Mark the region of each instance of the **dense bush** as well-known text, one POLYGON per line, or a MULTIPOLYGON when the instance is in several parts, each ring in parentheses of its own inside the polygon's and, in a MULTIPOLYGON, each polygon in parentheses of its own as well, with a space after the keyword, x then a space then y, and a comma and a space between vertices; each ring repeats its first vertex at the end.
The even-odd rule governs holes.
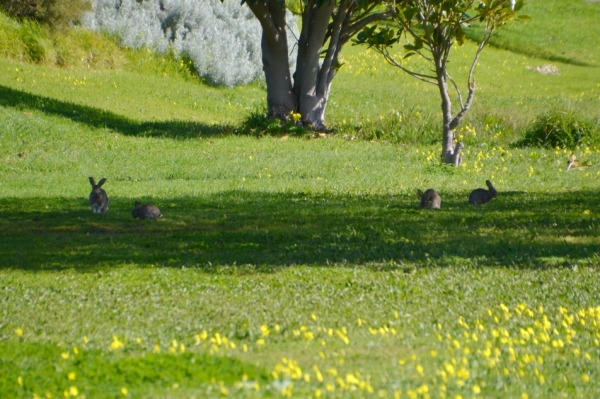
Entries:
POLYGON ((523 138, 517 142, 517 146, 535 146, 550 147, 573 148, 579 145, 590 145, 598 142, 600 125, 599 122, 584 117, 571 110, 567 110, 554 108, 546 113, 539 116, 531 123, 527 129, 523 138))
MULTIPOLYGON (((229 86, 245 84, 263 77, 260 45, 261 35, 261 26, 246 5, 241 5, 239 1, 198 0, 95 0, 93 10, 85 19, 85 25, 96 31, 104 31, 119 38, 122 45, 134 48, 147 47, 164 54, 171 48, 178 54, 192 61, 198 75, 205 78, 211 84, 229 86)), ((289 13, 288 25, 296 30, 294 17, 289 13)), ((293 43, 296 34, 289 34, 290 48, 294 48, 293 43)))
POLYGON ((81 17, 84 12, 91 9, 91 0, 0 0, 0 6, 9 16, 21 19, 28 19, 33 20, 54 28, 60 28, 80 22, 81 17))

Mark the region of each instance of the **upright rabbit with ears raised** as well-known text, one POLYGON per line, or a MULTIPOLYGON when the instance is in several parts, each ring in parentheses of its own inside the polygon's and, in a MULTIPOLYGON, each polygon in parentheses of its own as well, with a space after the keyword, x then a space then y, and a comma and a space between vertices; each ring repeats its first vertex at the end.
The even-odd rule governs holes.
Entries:
POLYGON ((107 212, 109 203, 109 199, 105 190, 100 187, 105 183, 107 179, 103 178, 96 184, 93 177, 89 177, 89 180, 92 187, 92 190, 89 196, 89 203, 91 207, 93 213, 103 213, 107 212))
POLYGON ((420 199, 420 209, 441 209, 441 198, 437 191, 433 189, 427 189, 424 193, 418 188, 417 192, 420 199))
POLYGON ((476 189, 470 193, 469 198, 469 203, 473 205, 480 205, 489 202, 493 199, 497 197, 497 192, 493 186, 490 180, 486 180, 486 184, 489 189, 490 190, 486 190, 482 188, 476 189))

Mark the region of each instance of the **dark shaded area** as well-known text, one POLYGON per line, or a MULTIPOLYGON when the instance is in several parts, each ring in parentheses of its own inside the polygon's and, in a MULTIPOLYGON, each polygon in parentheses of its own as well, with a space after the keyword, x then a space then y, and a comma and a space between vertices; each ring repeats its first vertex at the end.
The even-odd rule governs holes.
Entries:
POLYGON ((220 125, 208 125, 203 123, 180 120, 148 122, 140 122, 112 112, 84 105, 59 100, 25 92, 0 85, 0 106, 13 107, 23 109, 35 109, 50 115, 60 116, 75 122, 85 124, 93 128, 105 128, 114 130, 124 135, 148 137, 165 137, 179 139, 185 139, 196 138, 200 136, 213 136, 233 132, 233 127, 220 125))
POLYGON ((110 210, 105 214, 92 214, 84 199, 0 199, 0 268, 15 268, 29 270, 61 270, 67 268, 85 271, 130 264, 144 266, 197 267, 212 273, 227 267, 240 272, 272 271, 292 265, 328 266, 365 266, 381 271, 389 268, 440 267, 454 265, 524 267, 570 267, 600 264, 600 192, 592 191, 552 194, 512 192, 502 193, 489 204, 477 207, 468 206, 466 196, 443 196, 442 211, 419 211, 416 198, 401 198, 385 195, 347 195, 343 194, 311 195, 300 193, 271 194, 241 191, 232 191, 203 197, 173 198, 156 203, 165 217, 157 221, 134 221, 131 216, 132 202, 121 198, 111 198, 110 210))
MULTIPOLYGON (((489 47, 494 47, 503 50, 507 50, 514 53, 524 55, 530 57, 542 59, 549 61, 584 67, 599 67, 598 65, 592 64, 569 57, 558 55, 551 52, 535 48, 536 47, 523 47, 508 41, 500 41, 496 38, 493 37, 488 43, 489 47)), ((480 42, 482 35, 482 29, 478 27, 476 27, 465 30, 466 37, 476 43, 480 42)))

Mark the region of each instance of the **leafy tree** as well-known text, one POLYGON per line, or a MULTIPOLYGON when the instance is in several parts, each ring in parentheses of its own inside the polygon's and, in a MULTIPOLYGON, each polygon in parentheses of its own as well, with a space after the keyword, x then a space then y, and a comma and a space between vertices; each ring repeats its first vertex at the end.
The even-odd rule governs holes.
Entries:
POLYGON ((251 10, 262 26, 262 37, 261 41, 263 69, 265 74, 267 89, 267 108, 269 118, 288 119, 292 112, 301 114, 301 123, 316 130, 326 130, 325 119, 325 111, 332 81, 337 71, 341 66, 340 53, 343 47, 348 41, 365 27, 374 22, 387 19, 396 11, 392 8, 382 6, 383 0, 301 0, 301 32, 297 41, 298 51, 294 74, 290 72, 288 65, 288 55, 290 51, 286 37, 285 20, 286 0, 242 0, 251 10))
POLYGON ((386 61, 420 80, 437 86, 440 94, 443 119, 443 136, 441 158, 443 162, 459 166, 461 162, 461 152, 464 146, 461 142, 454 144, 454 131, 459 125, 473 103, 476 87, 474 74, 481 52, 497 29, 515 20, 527 20, 526 16, 517 16, 516 12, 522 8, 524 1, 504 0, 386 0, 389 7, 395 6, 397 11, 394 15, 394 21, 399 25, 399 29, 373 26, 366 27, 357 35, 356 44, 366 44, 371 48, 383 55, 386 61), (464 100, 459 87, 447 71, 450 54, 453 44, 463 45, 466 39, 465 28, 474 21, 483 24, 484 30, 468 73, 467 82, 468 94, 464 100), (431 66, 430 72, 418 72, 407 67, 401 60, 415 55, 419 56, 431 66), (399 60, 390 53, 392 46, 404 41, 405 54, 399 60), (453 113, 450 89, 454 89, 460 106, 458 112, 453 113))

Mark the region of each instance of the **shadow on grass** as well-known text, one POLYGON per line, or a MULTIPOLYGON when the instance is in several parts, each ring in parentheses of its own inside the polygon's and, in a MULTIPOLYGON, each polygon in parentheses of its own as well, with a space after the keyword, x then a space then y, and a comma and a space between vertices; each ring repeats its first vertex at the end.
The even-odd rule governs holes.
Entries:
POLYGON ((211 136, 230 133, 233 127, 223 125, 208 125, 203 123, 179 120, 150 122, 139 122, 109 111, 29 93, 0 85, 0 105, 7 107, 12 107, 24 109, 36 109, 45 113, 66 118, 78 123, 82 123, 94 128, 106 128, 114 130, 124 135, 148 137, 164 137, 180 139, 196 138, 200 136, 211 136))
MULTIPOLYGON (((544 49, 540 49, 533 47, 524 46, 506 41, 498 40, 493 38, 488 44, 490 46, 498 49, 505 50, 518 54, 533 58, 543 59, 548 61, 559 62, 565 64, 583 67, 600 67, 599 65, 594 64, 561 55, 556 54, 544 49)), ((482 29, 474 28, 466 31, 467 38, 475 43, 479 43, 482 36, 482 29)))
POLYGON ((111 197, 111 208, 107 214, 92 214, 84 200, 64 199, 0 199, 0 268, 12 268, 36 271, 68 269, 90 271, 129 264, 137 266, 196 267, 209 272, 251 273, 261 271, 267 272, 291 265, 369 267, 375 270, 402 269, 409 271, 419 266, 440 267, 455 265, 523 267, 573 267, 577 265, 595 265, 600 264, 599 191, 554 194, 504 193, 491 203, 480 207, 470 207, 463 196, 445 196, 442 211, 422 211, 417 208, 415 199, 389 196, 331 194, 318 196, 299 193, 274 194, 239 191, 233 191, 197 198, 172 198, 158 203, 165 218, 154 222, 131 219, 131 200, 111 197))

